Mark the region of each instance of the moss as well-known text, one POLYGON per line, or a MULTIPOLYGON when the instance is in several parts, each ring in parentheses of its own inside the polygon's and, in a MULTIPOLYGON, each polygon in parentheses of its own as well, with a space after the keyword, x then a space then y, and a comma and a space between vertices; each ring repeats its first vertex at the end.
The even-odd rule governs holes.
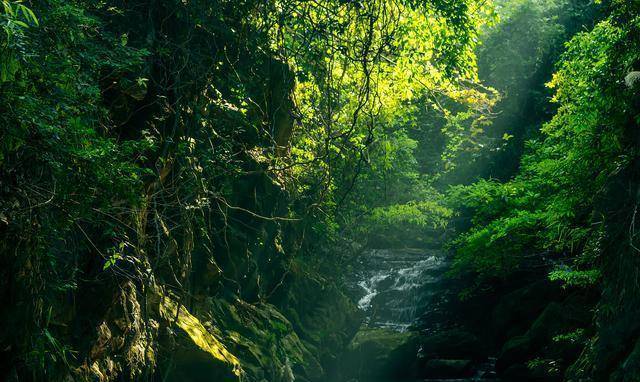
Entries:
POLYGON ((355 350, 367 344, 379 344, 388 349, 394 349, 408 341, 413 335, 409 332, 401 333, 387 329, 364 329, 359 331, 353 339, 349 347, 350 350, 355 350))
POLYGON ((165 319, 173 323, 185 332, 194 344, 217 360, 222 362, 230 367, 234 375, 240 377, 243 372, 240 362, 237 357, 228 351, 224 344, 208 331, 205 328, 202 323, 185 308, 168 297, 163 297, 160 306, 160 315, 165 319))
POLYGON ((104 318, 96 327, 96 335, 91 343, 89 354, 83 365, 75 370, 76 376, 81 380, 111 381, 119 379, 137 380, 156 365, 155 341, 157 336, 158 325, 155 320, 144 320, 141 307, 135 285, 130 281, 122 284, 104 318))
POLYGON ((412 363, 417 350, 415 335, 409 332, 401 333, 386 329, 363 329, 358 332, 349 345, 346 354, 341 358, 340 369, 347 376, 362 380, 375 380, 379 378, 390 378, 398 376, 398 366, 405 368, 412 363))
POLYGON ((239 300, 232 302, 220 299, 210 300, 207 305, 202 307, 211 317, 213 327, 225 327, 225 331, 220 333, 221 337, 239 359, 249 380, 259 380, 263 378, 270 381, 287 381, 291 373, 295 374, 298 380, 317 380, 323 376, 323 370, 313 352, 298 336, 291 324, 279 311, 275 306, 266 303, 252 304, 239 300))

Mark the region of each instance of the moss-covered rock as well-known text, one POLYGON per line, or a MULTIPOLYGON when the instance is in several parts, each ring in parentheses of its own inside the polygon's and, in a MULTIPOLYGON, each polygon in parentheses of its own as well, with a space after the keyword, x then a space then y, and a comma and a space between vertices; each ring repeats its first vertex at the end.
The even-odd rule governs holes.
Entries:
POLYGON ((145 320, 136 287, 132 282, 128 281, 122 284, 110 305, 103 320, 96 326, 95 336, 89 340, 90 348, 88 355, 81 367, 75 371, 77 377, 81 380, 93 380, 103 382, 119 379, 135 380, 143 376, 149 368, 153 368, 156 364, 158 322, 153 319, 145 320))
POLYGON ((133 283, 128 283, 115 301, 105 320, 97 329, 97 336, 91 352, 92 358, 77 372, 80 379, 95 379, 99 381, 112 381, 119 378, 138 379, 158 363, 157 373, 172 381, 208 381, 213 380, 258 382, 265 380, 271 382, 316 381, 325 376, 315 348, 301 340, 291 323, 274 305, 266 303, 251 304, 239 299, 231 300, 227 299, 197 298, 187 307, 178 297, 155 285, 144 310, 139 300, 138 293, 133 283), (143 310, 149 315, 143 320, 143 310), (153 323, 151 328, 146 323, 153 323))
POLYGON ((491 322, 495 336, 499 341, 503 341, 511 337, 525 333, 530 326, 541 312, 547 307, 550 302, 559 301, 565 296, 559 284, 544 279, 539 281, 533 282, 511 292, 502 297, 492 313, 491 322))
POLYGON ((419 345, 420 356, 424 359, 435 359, 439 358, 446 359, 480 359, 486 356, 486 349, 476 335, 461 329, 451 329, 435 334, 421 337, 419 345))
POLYGON ((517 336, 510 339, 504 345, 499 357, 496 365, 499 371, 503 371, 516 364, 524 362, 534 356, 534 352, 532 342, 530 337, 526 335, 521 336, 517 336))
POLYGON ((232 302, 220 299, 216 300, 211 299, 202 305, 203 315, 207 315, 209 329, 218 331, 223 340, 238 357, 248 381, 258 381, 265 378, 270 381, 285 382, 294 377, 298 380, 316 380, 322 377, 324 371, 315 354, 302 342, 290 323, 275 306, 266 303, 252 304, 239 300, 232 302))
POLYGON ((348 297, 333 283, 319 277, 301 267, 295 267, 289 277, 289 289, 281 288, 273 298, 274 304, 290 321, 293 329, 297 334, 307 349, 316 355, 317 360, 324 366, 324 371, 330 373, 324 377, 336 381, 340 376, 331 372, 338 373, 343 352, 356 334, 364 318, 362 313, 348 297))
POLYGON ((184 374, 184 378, 178 378, 174 374, 174 380, 189 380, 200 376, 215 375, 224 376, 228 379, 239 380, 244 373, 239 359, 227 349, 224 343, 220 340, 218 332, 213 330, 207 330, 199 319, 192 314, 184 307, 168 296, 161 296, 159 306, 160 317, 166 321, 170 326, 180 330, 187 336, 183 337, 183 346, 190 350, 178 353, 178 367, 171 369, 170 372, 184 374), (199 366, 203 372, 196 370, 199 366), (190 356, 184 356, 186 352, 190 356), (186 363, 191 365, 187 367, 186 363))
POLYGON ((529 380, 551 381, 560 378, 567 366, 577 357, 582 346, 579 338, 574 338, 566 333, 575 333, 579 329, 588 326, 591 315, 588 307, 582 298, 571 296, 561 303, 551 302, 535 320, 524 334, 508 339, 502 348, 496 364, 496 368, 503 378, 510 381, 529 380))
POLYGON ((640 340, 636 340, 635 345, 630 353, 611 375, 610 380, 612 382, 625 382, 640 381, 640 340))
POLYGON ((472 377, 474 372, 473 367, 473 362, 470 360, 434 359, 433 359, 426 362, 421 372, 421 377, 433 379, 456 379, 472 377))
POLYGON ((375 380, 388 378, 406 370, 412 363, 415 358, 417 348, 416 335, 411 333, 401 333, 387 329, 372 329, 364 328, 358 332, 349 345, 348 349, 341 362, 341 369, 346 376, 365 380, 375 380), (404 366, 404 370, 398 370, 404 366))

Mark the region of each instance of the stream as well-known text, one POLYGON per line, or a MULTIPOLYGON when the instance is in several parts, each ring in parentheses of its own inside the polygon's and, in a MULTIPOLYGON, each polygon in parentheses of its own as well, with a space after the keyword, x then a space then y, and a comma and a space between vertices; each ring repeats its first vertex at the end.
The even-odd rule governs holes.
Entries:
POLYGON ((360 295, 357 306, 366 313, 366 326, 373 328, 386 328, 401 332, 408 330, 420 314, 438 309, 437 304, 431 304, 435 299, 446 265, 439 257, 437 252, 431 252, 415 249, 375 249, 365 254, 360 261, 360 270, 357 274, 354 282, 358 287, 360 295))
MULTIPOLYGON (((350 283, 358 302, 358 306, 365 314, 364 328, 383 328, 403 333, 420 327, 421 332, 427 334, 438 331, 443 323, 447 323, 447 310, 446 305, 449 299, 455 298, 448 289, 445 274, 448 265, 438 250, 410 249, 374 249, 365 253, 359 261, 358 269, 350 283)), ((428 379, 420 381, 437 382, 441 381, 454 382, 470 382, 487 381, 496 382, 494 370, 495 366, 495 359, 489 359, 474 368, 475 376, 464 379, 428 379)))

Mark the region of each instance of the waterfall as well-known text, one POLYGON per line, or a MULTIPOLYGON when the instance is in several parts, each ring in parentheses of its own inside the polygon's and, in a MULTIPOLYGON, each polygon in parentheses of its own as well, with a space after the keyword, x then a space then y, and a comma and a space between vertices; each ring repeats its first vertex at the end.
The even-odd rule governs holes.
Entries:
POLYGON ((359 269, 352 283, 356 285, 358 297, 358 307, 366 313, 367 317, 366 323, 370 327, 388 328, 402 332, 407 330, 419 315, 429 309, 429 302, 433 292, 429 290, 429 286, 435 284, 441 279, 444 265, 437 252, 413 249, 376 249, 366 252, 360 259, 359 269))

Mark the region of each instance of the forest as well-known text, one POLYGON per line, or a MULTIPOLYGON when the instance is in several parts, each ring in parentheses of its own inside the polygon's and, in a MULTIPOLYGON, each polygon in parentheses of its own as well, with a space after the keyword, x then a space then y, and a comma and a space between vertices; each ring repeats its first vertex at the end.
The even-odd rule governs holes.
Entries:
POLYGON ((640 0, 0 0, 0 381, 295 382, 640 382, 640 239, 634 229, 640 204, 640 0))

